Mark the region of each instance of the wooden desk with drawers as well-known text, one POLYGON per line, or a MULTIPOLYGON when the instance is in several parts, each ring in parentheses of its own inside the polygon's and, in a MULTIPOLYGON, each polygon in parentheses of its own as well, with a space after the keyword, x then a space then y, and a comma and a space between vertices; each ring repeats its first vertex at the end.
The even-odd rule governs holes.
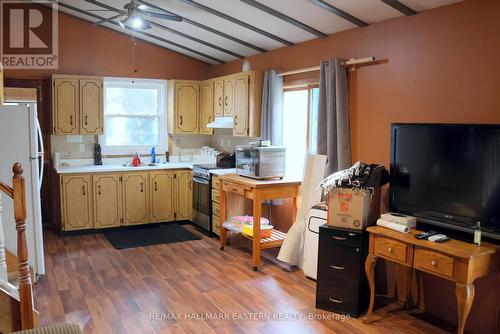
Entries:
POLYGON ((458 333, 463 333, 466 320, 474 299, 474 281, 479 278, 498 271, 499 262, 497 256, 498 245, 484 243, 480 246, 456 240, 451 240, 445 243, 438 243, 416 239, 414 235, 422 232, 414 230, 407 234, 400 233, 389 229, 377 226, 373 226, 366 229, 370 232, 369 253, 366 260, 365 267, 370 287, 370 305, 364 322, 370 322, 372 314, 375 296, 374 268, 378 258, 382 258, 399 264, 411 270, 416 269, 452 281, 456 283, 456 299, 458 310, 458 333))

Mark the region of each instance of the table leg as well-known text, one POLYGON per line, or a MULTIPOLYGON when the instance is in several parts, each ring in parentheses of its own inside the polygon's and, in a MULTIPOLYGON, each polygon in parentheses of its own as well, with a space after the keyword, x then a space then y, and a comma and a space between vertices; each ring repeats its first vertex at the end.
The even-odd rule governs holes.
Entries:
POLYGON ((298 210, 298 197, 294 197, 293 200, 293 211, 292 224, 296 223, 297 212, 298 210))
POLYGON ((398 265, 397 272, 397 283, 398 299, 404 302, 404 307, 409 310, 411 303, 411 290, 412 268, 402 265, 398 265))
POLYGON ((257 190, 254 195, 253 204, 253 251, 252 249, 253 257, 253 271, 257 271, 261 261, 260 254, 261 249, 260 246, 260 221, 261 217, 262 203, 257 190))
POLYGON ((371 320, 373 309, 375 298, 375 282, 374 273, 375 267, 378 257, 372 254, 368 254, 367 257, 365 264, 365 269, 370 289, 370 302, 368 310, 366 315, 363 321, 368 324, 371 320))
POLYGON ((465 324, 474 299, 475 294, 474 285, 470 284, 456 283, 456 287, 455 291, 457 300, 458 314, 458 328, 457 333, 462 334, 465 328, 465 324))
POLYGON ((220 220, 221 225, 220 232, 220 250, 224 250, 225 245, 226 247, 227 237, 227 229, 223 226, 225 221, 227 220, 227 198, 226 193, 223 189, 222 187, 222 183, 221 181, 220 192, 220 220))

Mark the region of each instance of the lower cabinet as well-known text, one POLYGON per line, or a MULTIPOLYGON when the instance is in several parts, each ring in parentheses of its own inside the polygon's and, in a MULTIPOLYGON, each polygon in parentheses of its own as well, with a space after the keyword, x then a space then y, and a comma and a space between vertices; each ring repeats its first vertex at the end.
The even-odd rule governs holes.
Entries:
POLYGON ((94 229, 104 228, 115 227, 121 226, 122 222, 122 198, 121 175, 117 174, 104 174, 102 175, 93 175, 93 182, 94 208, 94 229))
POLYGON ((78 174, 64 175, 60 177, 61 211, 62 231, 110 228, 114 227, 181 220, 192 220, 192 174, 190 170, 161 170, 156 171, 92 174, 78 174))
POLYGON ((192 220, 192 175, 191 171, 178 171, 174 174, 175 182, 175 194, 176 192, 175 201, 175 220, 192 220))
POLYGON ((149 205, 148 186, 149 182, 148 172, 142 173, 127 173, 122 175, 123 193, 123 225, 134 225, 149 223, 149 205))
POLYGON ((168 171, 150 172, 151 198, 151 222, 165 222, 174 220, 174 200, 173 196, 174 192, 174 172, 168 171))
POLYGON ((66 231, 89 229, 94 228, 93 215, 92 190, 91 175, 72 175, 70 176, 63 176, 61 179, 61 212, 62 228, 66 231))

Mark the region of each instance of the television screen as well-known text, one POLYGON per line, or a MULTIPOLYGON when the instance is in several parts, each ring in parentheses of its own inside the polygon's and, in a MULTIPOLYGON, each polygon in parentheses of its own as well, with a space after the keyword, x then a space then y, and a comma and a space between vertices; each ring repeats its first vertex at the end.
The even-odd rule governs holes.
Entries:
POLYGON ((478 220, 483 227, 500 234, 500 126, 492 125, 393 124, 391 128, 391 169, 390 202, 391 210, 465 227, 475 226, 478 220))

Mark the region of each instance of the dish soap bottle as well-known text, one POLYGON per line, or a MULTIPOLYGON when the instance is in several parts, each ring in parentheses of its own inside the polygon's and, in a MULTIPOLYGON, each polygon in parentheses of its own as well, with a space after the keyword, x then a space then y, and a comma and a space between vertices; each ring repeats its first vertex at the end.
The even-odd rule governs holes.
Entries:
POLYGON ((479 245, 481 244, 481 231, 480 222, 478 221, 475 228, 474 233, 474 244, 479 245))
POLYGON ((151 149, 151 162, 152 164, 156 164, 156 155, 155 148, 154 145, 151 149))

